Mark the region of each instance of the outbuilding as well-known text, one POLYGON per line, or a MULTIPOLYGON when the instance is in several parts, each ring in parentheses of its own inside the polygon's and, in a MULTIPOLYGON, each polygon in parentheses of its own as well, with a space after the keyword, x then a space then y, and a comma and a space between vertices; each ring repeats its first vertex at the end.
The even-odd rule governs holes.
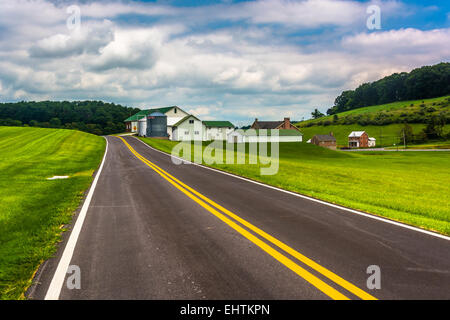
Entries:
POLYGON ((336 149, 336 139, 331 131, 330 134, 326 135, 316 135, 311 138, 310 143, 323 147, 325 147, 331 149, 336 149))
POLYGON ((302 142, 303 135, 300 131, 288 129, 265 130, 255 129, 250 129, 246 130, 237 130, 229 134, 226 142, 231 143, 268 142, 302 142))
POLYGON ((206 131, 205 136, 206 140, 227 140, 227 136, 234 131, 234 125, 229 121, 202 121, 205 126, 206 131))
POLYGON ((184 141, 188 140, 193 141, 204 141, 205 139, 206 128, 202 121, 196 117, 192 115, 188 115, 180 120, 172 126, 172 135, 171 140, 180 141, 184 141))

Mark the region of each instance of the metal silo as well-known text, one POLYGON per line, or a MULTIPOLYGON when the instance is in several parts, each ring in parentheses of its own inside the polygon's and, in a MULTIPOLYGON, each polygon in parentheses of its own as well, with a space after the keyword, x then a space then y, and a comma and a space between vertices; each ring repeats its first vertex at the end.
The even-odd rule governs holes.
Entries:
POLYGON ((147 130, 146 137, 166 138, 168 137, 167 130, 167 117, 165 114, 158 112, 154 112, 147 116, 147 130))
POLYGON ((146 136, 147 128, 147 121, 145 117, 144 117, 138 120, 138 129, 137 127, 138 135, 141 136, 146 136))

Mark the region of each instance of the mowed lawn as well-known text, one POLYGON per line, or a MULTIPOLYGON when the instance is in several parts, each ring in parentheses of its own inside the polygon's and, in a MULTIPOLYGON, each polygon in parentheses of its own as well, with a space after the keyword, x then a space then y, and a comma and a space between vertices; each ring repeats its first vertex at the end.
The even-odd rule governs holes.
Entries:
MULTIPOLYGON (((304 143, 280 143, 279 173, 272 176, 260 176, 260 165, 215 164, 211 166, 269 184, 348 207, 357 209, 449 235, 450 227, 450 152, 376 152, 354 153, 335 151, 304 143)), ((170 152, 176 142, 146 138, 140 138, 146 143, 163 151, 170 152)))
POLYGON ((68 130, 12 127, 0 127, 0 299, 17 299, 24 298, 24 292, 31 283, 32 277, 40 264, 55 253, 57 243, 62 232, 62 226, 70 221, 73 214, 79 205, 84 193, 92 182, 94 170, 98 168, 103 156, 106 142, 104 138, 77 131, 68 130), (71 176, 68 180, 46 180, 54 176, 71 176))

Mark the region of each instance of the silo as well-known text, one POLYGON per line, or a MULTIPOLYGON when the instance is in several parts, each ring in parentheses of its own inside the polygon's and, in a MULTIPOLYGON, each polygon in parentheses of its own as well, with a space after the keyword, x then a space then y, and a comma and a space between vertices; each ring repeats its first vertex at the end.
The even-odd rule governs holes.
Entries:
POLYGON ((167 116, 164 114, 159 112, 155 112, 147 116, 147 130, 146 135, 147 137, 164 138, 168 138, 167 129, 167 116))
POLYGON ((138 135, 141 136, 146 136, 147 130, 147 122, 146 117, 144 117, 138 120, 138 135))

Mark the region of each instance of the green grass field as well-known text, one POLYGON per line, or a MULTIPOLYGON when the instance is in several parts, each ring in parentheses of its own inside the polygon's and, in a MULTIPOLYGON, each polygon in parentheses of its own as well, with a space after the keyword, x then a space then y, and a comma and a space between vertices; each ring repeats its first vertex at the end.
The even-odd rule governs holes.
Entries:
MULTIPOLYGON (((395 102, 381 105, 370 106, 351 110, 343 112, 337 114, 338 118, 341 119, 347 116, 366 115, 376 114, 382 112, 387 113, 395 117, 399 116, 403 113, 416 113, 420 112, 422 103, 426 107, 432 107, 436 110, 432 114, 438 114, 444 110, 448 111, 449 109, 448 105, 444 106, 438 104, 447 102, 450 96, 445 96, 443 97, 406 101, 395 102)), ((307 120, 297 124, 301 129, 310 123, 315 123, 328 120, 333 121, 333 115, 329 116, 326 116, 316 119, 307 120)))
MULTIPOLYGON (((260 176, 260 165, 213 164, 211 166, 272 185, 331 202, 382 216, 449 235, 450 231, 450 165, 450 152, 363 152, 353 153, 331 150, 304 143, 280 143, 280 153, 279 172, 272 176, 260 176)), ((151 146, 169 153, 178 142, 146 138, 140 138, 151 146)))
POLYGON ((63 229, 61 227, 69 222, 91 182, 93 173, 100 164, 105 148, 105 140, 101 137, 77 131, 68 130, 10 127, 0 127, 0 270, 0 299, 24 299, 24 292, 31 283, 32 277, 40 264, 54 254, 63 229), (70 179, 60 180, 46 180, 56 175, 61 176, 69 175, 70 179))

